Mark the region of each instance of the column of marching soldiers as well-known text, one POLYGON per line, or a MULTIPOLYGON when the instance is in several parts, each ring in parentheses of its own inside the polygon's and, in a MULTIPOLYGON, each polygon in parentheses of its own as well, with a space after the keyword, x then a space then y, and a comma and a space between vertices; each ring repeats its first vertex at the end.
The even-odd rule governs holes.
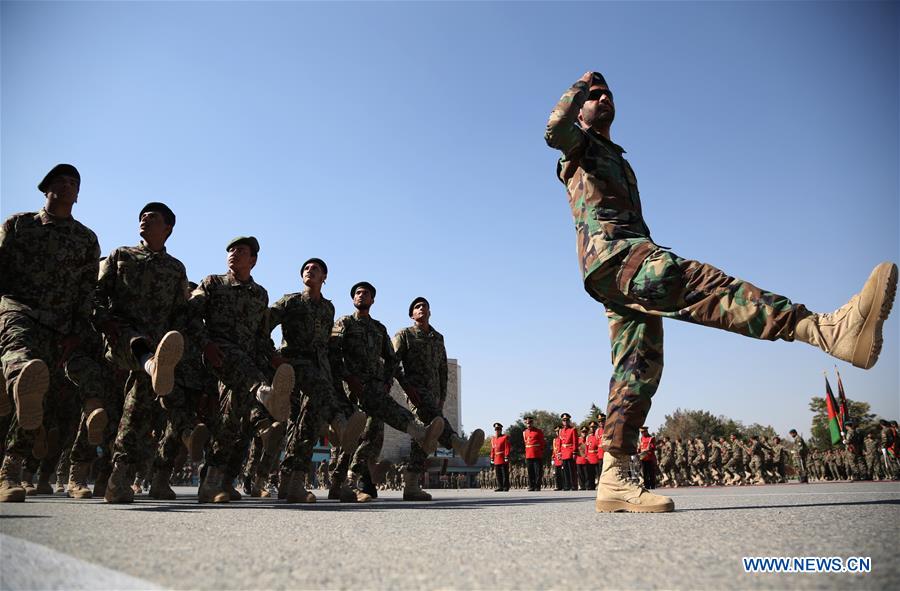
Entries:
MULTIPOLYGON (((808 446, 796 429, 789 431, 794 443, 789 450, 778 435, 770 438, 755 434, 745 438, 732 434, 727 438, 674 438, 665 435, 659 440, 650 434, 647 427, 641 427, 639 453, 631 457, 630 475, 632 480, 646 488, 690 486, 724 486, 786 483, 793 475, 801 482, 884 480, 900 480, 900 469, 897 421, 880 420, 877 440, 873 430, 864 435, 847 419, 841 435, 841 445, 823 450, 808 446)), ((480 488, 504 492, 512 488, 536 491, 546 488, 556 490, 594 490, 604 452, 600 444, 606 418, 603 414, 580 428, 572 424, 570 414, 564 413, 552 439, 548 444, 542 431, 533 425, 533 417, 526 416, 522 436, 525 452, 525 463, 511 460, 511 444, 500 423, 493 424, 496 434, 491 440, 491 469, 484 469, 477 475, 480 488), (543 458, 548 449, 549 460, 545 465, 543 458)))
POLYGON ((270 307, 267 291, 251 278, 261 247, 255 236, 240 236, 226 243, 226 271, 190 285, 184 265, 165 250, 177 216, 165 203, 151 202, 137 212, 139 243, 117 248, 102 259, 96 235, 72 216, 82 183, 76 167, 60 163, 38 183, 45 207, 8 217, 0 230, 0 347, 3 382, 0 386, 0 431, 3 435, 0 502, 24 501, 29 494, 52 494, 51 477, 72 499, 102 496, 110 503, 131 503, 142 481, 149 481, 150 498, 175 499, 169 481, 191 475, 191 462, 200 463, 198 501, 222 503, 242 498, 233 485, 243 470, 251 495, 276 495, 290 503, 315 503, 316 496, 306 488, 311 480, 328 481, 329 497, 344 502, 366 502, 377 496, 378 483, 402 480, 404 500, 423 501, 432 498, 420 488, 427 458, 440 444, 473 465, 485 438, 480 430, 461 438, 444 419, 442 410, 447 393, 447 359, 442 335, 430 325, 431 307, 426 297, 415 297, 408 309, 412 324, 389 339, 385 326, 370 316, 377 288, 362 280, 349 290, 355 312, 335 320, 335 306, 321 294, 329 270, 324 260, 310 257, 300 267, 302 291, 285 295, 270 307), (410 457, 400 468, 378 461, 386 424, 412 437, 410 457), (329 469, 312 465, 314 446, 324 437, 333 444, 329 469), (394 401, 389 392, 396 379, 406 393, 408 408, 394 401), (279 325, 283 335, 281 347, 276 349, 270 334, 279 325))

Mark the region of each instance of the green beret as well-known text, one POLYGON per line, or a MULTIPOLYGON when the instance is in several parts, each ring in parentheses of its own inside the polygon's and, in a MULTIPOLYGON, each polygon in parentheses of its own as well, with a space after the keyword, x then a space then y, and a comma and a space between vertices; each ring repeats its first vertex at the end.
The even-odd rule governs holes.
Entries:
POLYGON ((42 193, 46 193, 49 184, 55 177, 64 175, 73 177, 77 179, 80 186, 81 178, 79 172, 72 164, 58 164, 51 169, 45 176, 39 184, 38 188, 42 193))
POLYGON ((373 299, 376 294, 376 290, 374 286, 370 283, 365 281, 360 281, 362 282, 358 282, 352 286, 350 292, 351 298, 355 296, 355 291, 360 287, 364 287, 368 289, 372 294, 373 299))
POLYGON ((419 296, 414 299, 409 306, 408 313, 409 317, 412 317, 413 309, 418 303, 423 302, 430 307, 430 304, 426 298, 419 296))
POLYGON ((233 239, 226 245, 226 252, 231 250, 234 246, 242 244, 247 245, 251 250, 253 255, 256 256, 260 249, 259 243, 255 237, 251 236, 241 236, 233 239))
POLYGON ((160 202, 150 202, 143 207, 139 214, 139 222, 144 213, 149 211, 153 212, 157 212, 161 214, 169 226, 174 226, 176 222, 176 216, 168 206, 160 202))

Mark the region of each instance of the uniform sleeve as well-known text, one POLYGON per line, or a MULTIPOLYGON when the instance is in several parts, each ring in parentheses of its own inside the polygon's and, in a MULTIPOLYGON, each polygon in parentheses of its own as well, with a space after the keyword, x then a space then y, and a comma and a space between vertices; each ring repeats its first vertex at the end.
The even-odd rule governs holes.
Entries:
POLYGON ((545 132, 545 140, 549 146, 559 150, 569 159, 583 151, 586 140, 585 134, 578 125, 577 120, 578 113, 587 97, 589 86, 585 81, 578 81, 570 89, 565 92, 551 113, 545 132))
POLYGON ((275 354, 275 347, 271 335, 268 303, 269 303, 267 291, 261 288, 261 297, 265 300, 264 317, 260 323, 256 337, 256 349, 257 353, 261 358, 259 361, 269 363, 275 354))
POLYGON ((208 278, 205 278, 191 294, 187 308, 188 312, 189 332, 195 336, 196 340, 202 351, 211 341, 205 322, 209 300, 209 285, 208 278))
POLYGON ((404 368, 404 359, 406 356, 408 349, 408 344, 404 330, 399 330, 394 336, 392 340, 392 344, 397 362, 394 376, 403 388, 406 388, 406 380, 404 368))
POLYGON ((12 221, 12 217, 4 222, 0 228, 0 295, 4 295, 8 293, 7 278, 11 276, 10 267, 11 267, 10 258, 10 243, 12 240, 14 230, 12 221))
POLYGON ((177 330, 185 335, 189 320, 188 305, 188 299, 190 296, 190 290, 186 273, 186 269, 181 265, 181 276, 179 280, 179 287, 173 299, 172 314, 172 320, 171 324, 174 330, 177 330))
POLYGON ((384 370, 383 381, 387 384, 392 384, 399 362, 386 328, 382 325, 380 329, 382 333, 382 350, 381 355, 384 362, 384 370))
POLYGON ((448 363, 446 351, 442 337, 441 342, 441 357, 438 370, 439 376, 440 400, 440 404, 439 408, 443 408, 443 405, 447 398, 448 384, 448 363))
POLYGON ((269 308, 268 324, 270 332, 282 324, 285 315, 286 307, 286 297, 281 297, 273 306, 269 308))
POLYGON ((343 390, 341 383, 346 376, 346 369, 343 360, 343 342, 345 325, 343 316, 334 323, 329 340, 329 362, 335 389, 340 389, 343 394, 343 390))
POLYGON ((504 446, 503 451, 505 460, 508 461, 511 451, 511 445, 508 437, 507 437, 504 442, 504 446))
POLYGON ((98 280, 100 249, 96 236, 91 232, 91 241, 86 253, 87 257, 83 264, 79 280, 77 304, 73 326, 73 333, 79 335, 91 329, 91 323, 94 291, 98 280))
POLYGON ((109 255, 99 264, 98 275, 93 292, 92 305, 92 317, 94 326, 98 332, 101 332, 100 328, 103 323, 112 318, 110 307, 114 292, 116 283, 118 262, 118 248, 109 255))

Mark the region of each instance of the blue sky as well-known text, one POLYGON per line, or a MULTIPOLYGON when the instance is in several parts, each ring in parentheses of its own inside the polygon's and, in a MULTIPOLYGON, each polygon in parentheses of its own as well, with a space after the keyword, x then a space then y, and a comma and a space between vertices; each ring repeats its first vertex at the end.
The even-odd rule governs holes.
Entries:
MULTIPOLYGON (((379 289, 373 312, 393 333, 408 323, 407 305, 418 294, 430 298, 434 323, 463 367, 463 420, 466 430, 512 421, 523 411, 539 407, 583 416, 592 402, 605 403, 609 373, 609 345, 603 309, 584 293, 579 276, 572 225, 563 187, 554 177, 556 154, 542 142, 546 118, 561 94, 588 69, 603 71, 616 95, 617 117, 612 132, 636 170, 648 224, 657 242, 820 311, 833 311, 858 290, 876 263, 900 258, 898 7, 890 3, 494 3, 2 2, 2 155, 2 217, 41 207, 36 182, 57 162, 73 162, 84 176, 75 216, 97 232, 103 252, 137 241, 137 211, 149 200, 167 201, 179 218, 168 250, 184 262, 193 280, 224 271, 224 246, 233 235, 256 234, 262 247, 254 276, 274 299, 299 289, 298 264, 314 255, 330 264, 326 291, 340 314, 350 313, 349 286, 365 278, 379 289)), ((647 423, 655 428, 675 408, 701 408, 744 421, 809 431, 808 399, 823 392, 822 372, 835 364, 824 354, 803 344, 761 342, 674 321, 666 321, 666 370, 647 423)), ((850 398, 866 400, 884 417, 900 416, 897 312, 886 326, 882 361, 868 373, 838 361, 850 398)))

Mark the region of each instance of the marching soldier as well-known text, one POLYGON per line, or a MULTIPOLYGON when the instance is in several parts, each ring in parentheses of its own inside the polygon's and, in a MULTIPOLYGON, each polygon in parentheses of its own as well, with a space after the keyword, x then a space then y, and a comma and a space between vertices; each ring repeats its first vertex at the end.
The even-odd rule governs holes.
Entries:
POLYGON ((794 457, 799 477, 799 482, 804 483, 808 482, 807 469, 806 463, 807 463, 808 450, 805 442, 795 429, 791 429, 789 432, 794 441, 794 457))

